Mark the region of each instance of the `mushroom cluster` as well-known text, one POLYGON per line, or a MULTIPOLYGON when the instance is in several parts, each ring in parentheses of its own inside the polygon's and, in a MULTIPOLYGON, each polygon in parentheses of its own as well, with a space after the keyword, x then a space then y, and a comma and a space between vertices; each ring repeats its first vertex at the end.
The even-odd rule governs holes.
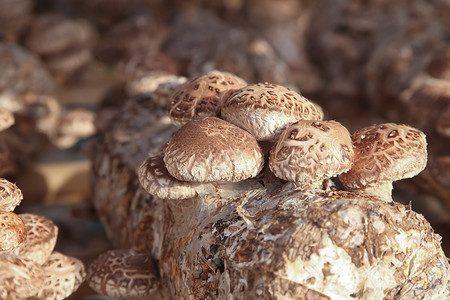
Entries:
POLYGON ((238 298, 299 298, 348 299, 352 297, 363 299, 390 299, 397 295, 406 299, 419 293, 425 297, 448 297, 450 293, 449 265, 440 246, 440 237, 435 234, 427 221, 408 207, 391 200, 391 181, 416 176, 426 165, 426 141, 423 133, 409 126, 390 123, 368 126, 350 134, 344 126, 333 120, 323 120, 323 113, 319 106, 286 87, 269 83, 249 84, 239 88, 224 79, 236 75, 214 71, 194 78, 178 87, 167 101, 167 107, 156 106, 152 97, 131 99, 116 117, 112 131, 105 130, 97 145, 102 155, 93 155, 96 190, 94 201, 110 236, 119 249, 104 253, 93 262, 88 271, 88 283, 96 292, 113 297, 156 297, 180 299, 190 295, 196 298, 219 298, 232 296, 238 298))
POLYGON ((171 97, 168 108, 168 115, 174 124, 181 127, 161 150, 162 155, 148 157, 138 171, 140 182, 149 193, 164 199, 183 199, 206 194, 212 189, 207 183, 236 182, 257 176, 264 166, 264 148, 271 148, 268 157, 269 168, 277 178, 290 182, 302 189, 318 187, 327 179, 338 176, 344 185, 351 190, 364 192, 391 202, 392 181, 415 176, 424 169, 427 161, 426 140, 422 132, 409 126, 391 123, 369 126, 350 134, 346 128, 336 121, 323 121, 323 110, 316 104, 286 87, 268 83, 249 84, 233 74, 216 70, 194 78, 177 88, 171 97))
POLYGON ((64 299, 74 292, 84 280, 85 272, 83 263, 76 258, 64 255, 54 250, 57 238, 58 228, 53 222, 42 216, 26 213, 18 215, 12 212, 16 206, 20 204, 23 197, 20 189, 12 183, 4 179, 0 179, 1 191, 0 210, 0 299, 22 299, 31 297, 35 299, 64 299))

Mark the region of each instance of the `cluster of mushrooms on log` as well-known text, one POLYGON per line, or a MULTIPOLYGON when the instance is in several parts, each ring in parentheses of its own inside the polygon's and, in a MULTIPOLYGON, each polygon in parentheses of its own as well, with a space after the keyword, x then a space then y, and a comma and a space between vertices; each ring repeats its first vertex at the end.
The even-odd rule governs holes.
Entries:
POLYGON ((450 3, 446 0, 351 1, 347 0, 199 0, 191 1, 169 0, 0 0, 0 299, 75 299, 73 294, 80 286, 105 297, 140 299, 450 299, 450 266, 435 224, 450 224, 450 3), (55 245, 62 231, 51 218, 17 207, 32 189, 21 185, 21 178, 43 157, 49 158, 53 153, 73 155, 88 162, 89 198, 84 203, 110 244, 107 251, 96 252, 88 261, 62 254, 55 245), (434 223, 416 207, 430 201, 429 216, 437 216, 434 223))

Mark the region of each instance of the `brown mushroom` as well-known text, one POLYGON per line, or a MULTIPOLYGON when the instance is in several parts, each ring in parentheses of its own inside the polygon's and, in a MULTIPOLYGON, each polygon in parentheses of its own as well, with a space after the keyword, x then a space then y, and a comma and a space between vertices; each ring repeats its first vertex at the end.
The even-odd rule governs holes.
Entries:
POLYGON ((409 126, 391 123, 368 126, 357 131, 352 134, 352 141, 354 146, 355 156, 352 168, 347 172, 340 175, 339 179, 348 189, 363 192, 377 197, 386 201, 392 201, 392 182, 398 180, 415 176, 423 170, 427 163, 427 145, 426 138, 423 132, 409 126))
POLYGON ((254 137, 244 130, 232 124, 220 119, 213 117, 209 117, 203 119, 191 121, 179 129, 163 149, 164 155, 164 162, 169 173, 174 177, 183 181, 203 182, 224 181, 228 181, 235 182, 256 176, 262 168, 263 164, 263 155, 259 146, 254 137))
POLYGON ((132 298, 145 297, 150 295, 157 290, 159 286, 158 271, 156 266, 151 257, 144 253, 139 253, 131 249, 121 250, 111 250, 105 253, 101 254, 98 258, 93 261, 89 267, 87 280, 90 287, 99 293, 111 297, 127 297, 132 298))
POLYGON ((177 88, 183 84, 186 83, 187 79, 186 77, 174 75, 166 72, 158 71, 154 71, 134 79, 127 82, 125 89, 128 96, 132 97, 144 94, 149 94, 158 106, 168 109, 167 108, 169 104, 170 98, 177 88))
POLYGON ((34 261, 40 265, 45 263, 55 247, 58 230, 57 226, 50 220, 43 216, 26 213, 18 215, 24 222, 27 232, 27 239, 11 252, 20 258, 26 258, 34 261))
POLYGON ((35 262, 26 258, 19 258, 13 255, 8 254, 1 256, 0 262, 0 299, 25 299, 34 296, 42 286, 44 278, 42 268, 35 262))
POLYGON ((44 281, 40 290, 35 297, 39 299, 53 300, 60 299, 65 299, 75 291, 76 291, 83 281, 86 275, 83 263, 79 260, 75 258, 67 256, 55 251, 50 256, 46 262, 42 266, 44 281))
POLYGON ((0 211, 0 253, 3 251, 10 251, 15 248, 22 243, 25 239, 27 235, 25 225, 21 218, 14 213, 10 212, 0 211))
POLYGON ((21 190, 14 184, 3 178, 0 178, 0 211, 13 211, 17 205, 18 206, 21 202, 23 197, 21 190))
POLYGON ((168 172, 163 160, 163 156, 160 155, 152 157, 148 157, 141 165, 138 170, 138 174, 139 180, 143 188, 149 193, 161 199, 169 199, 173 200, 178 199, 185 199, 195 197, 204 184, 182 181, 175 178, 168 172))
POLYGON ((321 110, 317 110, 317 104, 314 104, 299 94, 283 86, 267 83, 259 83, 246 86, 232 94, 225 102, 222 108, 221 113, 222 118, 248 131, 255 136, 258 141, 275 141, 281 132, 289 125, 299 120, 321 120, 323 117, 321 110))
POLYGON ((353 161, 353 149, 350 134, 346 128, 336 121, 314 121, 302 120, 293 124, 283 131, 281 135, 270 151, 269 164, 270 170, 278 177, 285 180, 295 182, 299 187, 304 188, 308 186, 314 187, 321 183, 324 179, 336 176, 350 169, 353 161))
POLYGON ((173 95, 169 106, 168 113, 171 119, 177 126, 181 126, 191 120, 211 116, 218 116, 219 113, 225 99, 232 92, 244 87, 247 83, 239 77, 230 73, 214 70, 191 80, 176 90, 173 95))

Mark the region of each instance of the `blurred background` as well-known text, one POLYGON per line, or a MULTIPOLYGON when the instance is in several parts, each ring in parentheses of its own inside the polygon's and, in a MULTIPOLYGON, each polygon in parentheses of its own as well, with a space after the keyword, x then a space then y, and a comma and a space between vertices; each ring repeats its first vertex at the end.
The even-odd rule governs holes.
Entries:
MULTIPOLYGON (((325 113, 325 118, 339 121, 352 132, 364 126, 384 122, 406 123, 422 130, 427 134, 429 157, 427 168, 415 178, 394 183, 394 199, 423 214, 441 236, 444 250, 450 256, 450 82, 450 0, 215 0, 0 0, 0 105, 14 113, 15 125, 0 133, 0 175, 17 184, 24 194, 24 200, 16 212, 31 212, 46 216, 57 224, 60 230, 56 251, 82 259, 86 266, 100 253, 112 247, 92 205, 91 166, 89 155, 91 141, 106 131, 117 110, 129 99, 146 93, 151 87, 151 78, 157 75, 175 75, 189 78, 215 69, 231 72, 252 83, 265 81, 287 86, 320 105, 325 113)), ((84 284, 70 299, 102 299, 84 284)))

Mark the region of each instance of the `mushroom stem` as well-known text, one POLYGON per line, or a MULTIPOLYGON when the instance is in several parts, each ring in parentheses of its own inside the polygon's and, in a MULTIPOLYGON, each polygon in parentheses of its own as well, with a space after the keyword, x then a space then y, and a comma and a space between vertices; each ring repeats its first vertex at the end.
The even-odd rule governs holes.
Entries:
POLYGON ((393 187, 392 182, 388 182, 386 183, 372 186, 368 186, 364 188, 358 189, 351 189, 352 191, 359 192, 363 193, 367 195, 373 196, 379 199, 387 202, 391 202, 393 201, 392 196, 392 191, 393 187))

